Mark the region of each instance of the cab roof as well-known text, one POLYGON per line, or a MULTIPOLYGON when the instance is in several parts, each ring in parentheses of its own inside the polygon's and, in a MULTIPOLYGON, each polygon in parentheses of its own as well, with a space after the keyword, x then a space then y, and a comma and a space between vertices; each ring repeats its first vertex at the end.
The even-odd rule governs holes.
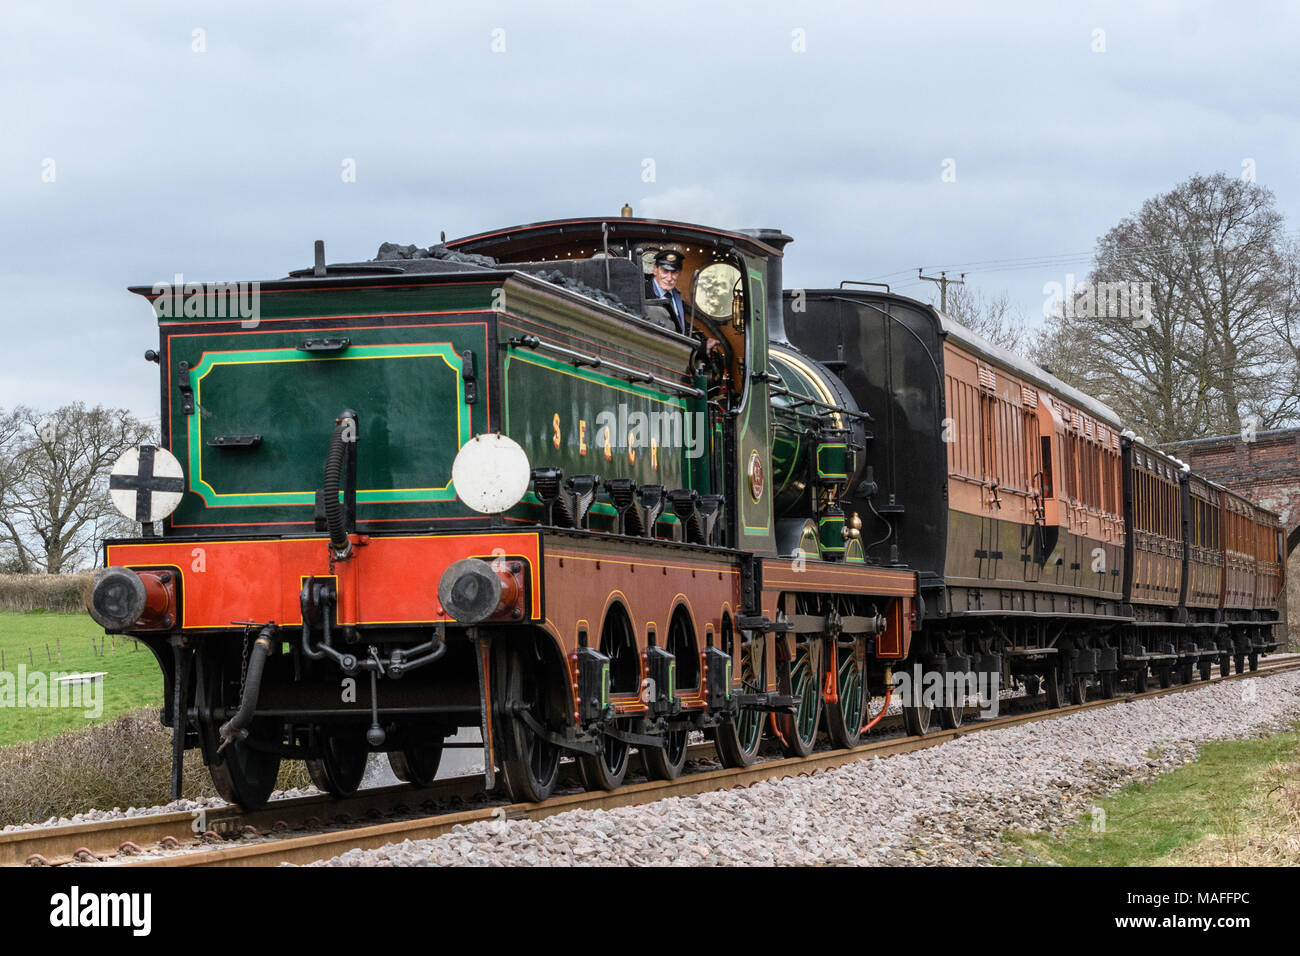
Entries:
POLYGON ((755 256, 781 258, 782 248, 792 238, 777 229, 751 229, 732 231, 678 221, 612 216, 576 218, 544 221, 485 232, 449 241, 445 245, 457 251, 489 255, 500 260, 536 261, 572 252, 575 248, 590 255, 602 252, 606 243, 617 245, 629 243, 651 247, 659 243, 686 243, 719 250, 738 249, 755 256))

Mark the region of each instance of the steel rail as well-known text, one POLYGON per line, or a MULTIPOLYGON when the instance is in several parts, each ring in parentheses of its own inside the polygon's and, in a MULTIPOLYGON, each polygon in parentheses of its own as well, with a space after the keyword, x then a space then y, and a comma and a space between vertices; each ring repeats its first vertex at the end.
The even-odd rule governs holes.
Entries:
MULTIPOLYGON (((343 800, 325 794, 277 800, 260 810, 247 812, 234 805, 23 830, 0 834, 0 865, 46 864, 53 865, 144 852, 146 848, 167 845, 183 848, 255 831, 258 835, 333 824, 346 826, 359 819, 390 813, 401 813, 454 800, 493 799, 484 790, 478 774, 437 780, 431 787, 420 791, 404 785, 366 790, 343 800)), ((854 760, 936 745, 967 733, 1052 717, 1107 704, 1197 689, 1205 684, 1198 681, 1054 710, 1039 710, 969 725, 950 731, 934 731, 921 738, 898 737, 873 741, 852 751, 829 751, 802 758, 765 761, 744 770, 707 771, 674 781, 631 785, 613 793, 567 793, 540 805, 497 803, 492 807, 467 812, 487 815, 470 819, 490 819, 504 806, 508 815, 550 815, 535 808, 557 806, 569 809, 571 804, 613 806, 650 802, 638 795, 660 793, 651 800, 674 794, 659 791, 675 786, 690 794, 722 787, 714 784, 730 775, 749 775, 730 786, 743 786, 765 776, 752 777, 766 767, 777 777, 793 766, 798 773, 813 772, 840 754, 844 758, 825 766, 834 766, 854 760), (689 789, 689 780, 699 779, 703 788, 689 789)), ((1295 658, 1265 664, 1260 670, 1229 677, 1236 680, 1300 667, 1295 658)), ((691 746, 692 761, 716 757, 712 743, 691 746)), ((1007 698, 1002 705, 1017 709, 1042 699, 1041 692, 1036 698, 1007 698)), ((882 727, 897 727, 902 721, 896 714, 885 718, 882 727)))
POLYGON ((303 864, 330 858, 351 849, 376 849, 393 842, 434 838, 447 833, 457 826, 500 819, 540 819, 574 809, 603 810, 647 804, 668 798, 747 786, 760 781, 807 775, 869 758, 891 756, 930 748, 974 733, 1007 728, 1106 707, 1195 690, 1223 682, 1285 672, 1300 668, 1300 660, 1292 659, 1243 673, 1072 705, 981 721, 951 730, 938 730, 921 737, 902 737, 875 741, 852 749, 820 752, 801 758, 788 758, 756 763, 747 768, 715 770, 687 775, 671 781, 652 781, 625 786, 617 790, 564 794, 540 803, 520 803, 260 843, 175 854, 123 864, 129 866, 258 866, 285 863, 303 864))

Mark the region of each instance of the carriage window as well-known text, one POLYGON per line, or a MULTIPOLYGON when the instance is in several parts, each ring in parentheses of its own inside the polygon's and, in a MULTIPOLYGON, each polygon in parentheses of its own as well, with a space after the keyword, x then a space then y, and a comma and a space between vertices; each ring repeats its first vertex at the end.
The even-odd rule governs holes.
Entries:
POLYGON ((1042 494, 1046 498, 1053 497, 1053 472, 1051 442, 1050 437, 1041 437, 1042 494))

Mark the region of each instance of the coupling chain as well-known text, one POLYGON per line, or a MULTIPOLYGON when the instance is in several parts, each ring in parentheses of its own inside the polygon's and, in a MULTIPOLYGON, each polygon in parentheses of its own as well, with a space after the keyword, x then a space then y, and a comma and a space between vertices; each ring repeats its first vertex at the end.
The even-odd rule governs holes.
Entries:
POLYGON ((251 627, 246 627, 244 633, 244 639, 241 658, 241 671, 239 701, 243 700, 246 682, 247 671, 251 645, 250 634, 251 636, 251 627))

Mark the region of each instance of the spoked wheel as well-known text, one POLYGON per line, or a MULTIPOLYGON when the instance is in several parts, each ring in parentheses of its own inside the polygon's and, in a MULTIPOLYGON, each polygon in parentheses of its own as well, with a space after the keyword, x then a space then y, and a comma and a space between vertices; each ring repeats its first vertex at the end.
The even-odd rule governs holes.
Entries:
MULTIPOLYGON (((665 647, 677 660, 674 676, 674 697, 685 691, 694 691, 698 684, 698 672, 695 657, 695 645, 689 616, 680 607, 671 619, 665 647)), ((676 779, 683 771, 686 762, 688 727, 669 728, 665 733, 665 747, 641 747, 642 759, 646 774, 650 779, 667 780, 676 779)))
POLYGON ((579 774, 585 790, 614 790, 621 786, 628 770, 630 751, 629 745, 610 736, 602 735, 600 752, 594 755, 580 755, 577 759, 579 774))
POLYGON ((1117 695, 1117 684, 1116 680, 1117 672, 1113 670, 1103 671, 1099 674, 1100 685, 1100 692, 1103 699, 1114 699, 1117 695))
POLYGON ((782 749, 789 757, 806 756, 813 752, 822 706, 822 641, 815 639, 808 641, 801 641, 796 644, 794 660, 790 663, 790 693, 797 701, 794 714, 779 715, 778 722, 783 736, 782 749))
POLYGON ((317 788, 339 798, 352 796, 357 790, 364 775, 369 751, 364 741, 330 733, 324 738, 324 752, 320 758, 310 759, 305 762, 310 776, 317 788))
POLYGON ((208 767, 217 792, 228 802, 237 804, 247 810, 256 810, 264 807, 274 789, 281 761, 280 754, 257 749, 249 742, 255 739, 271 742, 279 732, 278 722, 272 718, 257 718, 252 722, 249 739, 229 743, 221 752, 218 760, 208 767))
MULTIPOLYGON (((719 758, 724 767, 735 768, 750 766, 757 757, 762 741, 766 712, 754 709, 744 709, 715 728, 715 742, 719 758)), ((760 632, 746 644, 742 644, 740 656, 740 668, 741 694, 761 694, 765 689, 764 650, 765 638, 760 632)), ((722 648, 730 653, 730 620, 724 623, 722 648)))
POLYGON ((200 731, 206 739, 205 755, 212 754, 209 772, 215 788, 222 798, 247 810, 255 810, 264 807, 274 789, 281 761, 280 755, 270 749, 282 741, 283 726, 277 718, 255 717, 248 727, 249 734, 245 739, 232 741, 221 748, 217 730, 225 711, 237 705, 240 692, 238 659, 231 660, 227 650, 213 645, 196 655, 195 692, 200 714, 200 731))
POLYGON ((829 737, 835 747, 849 749, 859 745, 863 725, 869 718, 870 692, 867 685, 864 642, 860 639, 846 642, 833 642, 837 660, 838 701, 827 705, 825 710, 826 728, 829 737))
POLYGON ((645 772, 647 777, 654 780, 672 780, 680 776, 685 766, 688 749, 687 739, 689 730, 683 728, 679 730, 669 730, 666 735, 664 747, 642 747, 640 751, 645 772))
POLYGON ((442 740, 410 746, 400 751, 389 752, 387 756, 392 771, 399 780, 421 789, 429 787, 435 780, 443 750, 442 740))
POLYGON ((519 714, 526 711, 543 729, 550 725, 552 707, 544 685, 545 675, 544 661, 535 642, 520 647, 509 648, 501 657, 502 664, 496 670, 501 762, 505 783, 513 800, 520 802, 541 802, 554 792, 559 773, 560 749, 535 732, 519 714))

